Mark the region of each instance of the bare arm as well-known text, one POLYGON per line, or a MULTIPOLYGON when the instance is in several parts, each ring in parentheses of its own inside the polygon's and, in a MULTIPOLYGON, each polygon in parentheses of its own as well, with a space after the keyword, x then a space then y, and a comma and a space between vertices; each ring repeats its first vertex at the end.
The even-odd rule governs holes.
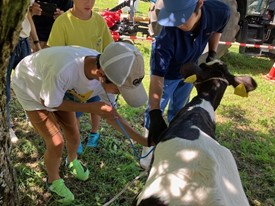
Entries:
POLYGON ((150 110, 159 109, 160 109, 160 101, 162 96, 163 86, 164 78, 159 76, 153 75, 151 75, 149 90, 149 104, 150 110))
POLYGON ((39 40, 36 30, 32 17, 32 15, 30 11, 29 10, 27 15, 29 16, 27 16, 31 26, 31 32, 30 34, 33 41, 34 41, 35 51, 39 51, 41 48, 39 41, 39 40))
POLYGON ((144 146, 147 146, 147 138, 141 135, 132 128, 127 121, 122 118, 117 112, 116 110, 109 105, 103 102, 82 103, 78 103, 70 101, 63 101, 63 102, 59 107, 55 108, 62 111, 76 111, 90 113, 96 114, 100 116, 105 119, 106 119, 107 123, 109 124, 115 129, 124 135, 123 131, 117 121, 119 121, 122 126, 130 137, 130 138, 144 146))

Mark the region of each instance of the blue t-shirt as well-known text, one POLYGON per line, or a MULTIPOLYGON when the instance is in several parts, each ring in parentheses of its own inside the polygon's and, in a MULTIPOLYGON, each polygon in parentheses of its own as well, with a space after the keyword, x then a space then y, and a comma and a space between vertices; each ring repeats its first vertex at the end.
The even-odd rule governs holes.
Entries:
POLYGON ((212 33, 215 32, 222 33, 229 19, 230 15, 230 8, 225 4, 219 1, 211 0, 205 0, 202 9, 202 15, 200 20, 199 27, 196 33, 190 32, 185 32, 176 27, 163 27, 160 33, 156 38, 152 45, 151 62, 151 74, 159 76, 164 77, 171 80, 176 79, 181 79, 182 77, 179 71, 181 65, 185 63, 192 62, 197 63, 199 58, 203 52, 205 48, 212 33))

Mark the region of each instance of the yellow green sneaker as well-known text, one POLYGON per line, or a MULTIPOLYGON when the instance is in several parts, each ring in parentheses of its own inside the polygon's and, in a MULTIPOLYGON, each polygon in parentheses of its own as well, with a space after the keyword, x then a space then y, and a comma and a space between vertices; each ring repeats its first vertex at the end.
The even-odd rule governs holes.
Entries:
POLYGON ((71 204, 74 200, 74 196, 72 192, 69 190, 65 184, 63 179, 56 179, 58 180, 54 180, 50 185, 47 181, 47 186, 48 188, 53 194, 57 199, 56 201, 59 203, 61 203, 63 205, 67 205, 71 204))
POLYGON ((89 170, 76 159, 69 163, 69 169, 72 175, 78 179, 84 181, 85 181, 89 178, 89 174, 90 174, 89 170))

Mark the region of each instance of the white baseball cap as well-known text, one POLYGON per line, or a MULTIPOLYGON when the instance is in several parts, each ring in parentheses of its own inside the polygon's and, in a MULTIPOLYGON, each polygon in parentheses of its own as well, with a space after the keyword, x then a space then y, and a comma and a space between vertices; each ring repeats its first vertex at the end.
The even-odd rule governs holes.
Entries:
POLYGON ((145 77, 144 66, 144 61, 142 55, 137 48, 132 45, 128 43, 120 42, 112 42, 105 48, 99 59, 100 64, 102 69, 109 80, 117 86, 120 92, 127 104, 133 107, 138 107, 144 105, 147 101, 147 95, 141 80, 145 77))

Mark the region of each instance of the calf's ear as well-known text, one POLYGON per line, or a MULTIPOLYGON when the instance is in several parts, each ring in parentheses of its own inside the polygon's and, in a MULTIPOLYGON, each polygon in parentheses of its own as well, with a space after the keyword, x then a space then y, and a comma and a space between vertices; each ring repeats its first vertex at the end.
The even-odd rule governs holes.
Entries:
POLYGON ((197 75, 200 70, 200 68, 197 64, 193 63, 185 63, 187 64, 183 64, 180 69, 180 72, 183 77, 185 82, 190 83, 194 83, 197 79, 196 75, 197 75))
POLYGON ((234 94, 238 95, 242 97, 248 97, 248 93, 246 89, 244 84, 243 83, 239 84, 236 88, 235 86, 234 94))
POLYGON ((248 92, 255 90, 257 88, 257 84, 255 80, 252 77, 248 76, 235 76, 234 79, 234 83, 232 84, 235 89, 234 94, 244 97, 246 97, 248 96, 248 92))

